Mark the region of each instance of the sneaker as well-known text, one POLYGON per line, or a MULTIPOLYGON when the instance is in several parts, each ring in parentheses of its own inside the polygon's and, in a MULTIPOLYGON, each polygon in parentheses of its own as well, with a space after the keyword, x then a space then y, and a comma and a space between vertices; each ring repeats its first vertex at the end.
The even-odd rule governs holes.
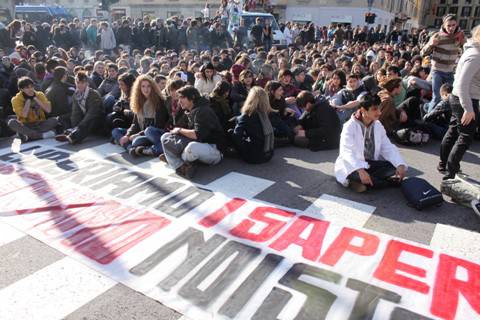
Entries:
POLYGON ((478 216, 480 217, 480 201, 477 199, 475 199, 471 201, 471 205, 474 211, 477 215, 478 216))
POLYGON ((153 148, 149 147, 151 148, 143 148, 141 152, 142 155, 147 156, 154 157, 156 155, 153 149, 153 148))
POLYGON ((43 139, 47 139, 54 138, 56 135, 54 131, 49 131, 42 133, 42 137, 43 139))
POLYGON ((165 163, 168 163, 166 157, 164 153, 163 153, 159 155, 159 160, 165 163))
POLYGON ((350 181, 349 186, 350 189, 358 193, 362 193, 366 191, 367 191, 367 186, 359 182, 354 181, 350 181))
POLYGON ((446 166, 444 164, 440 163, 437 166, 437 171, 443 174, 445 174, 447 171, 446 166))
POLYGON ((180 167, 176 169, 176 174, 183 177, 187 179, 192 179, 195 174, 196 170, 196 165, 193 165, 195 164, 189 162, 185 162, 180 167))

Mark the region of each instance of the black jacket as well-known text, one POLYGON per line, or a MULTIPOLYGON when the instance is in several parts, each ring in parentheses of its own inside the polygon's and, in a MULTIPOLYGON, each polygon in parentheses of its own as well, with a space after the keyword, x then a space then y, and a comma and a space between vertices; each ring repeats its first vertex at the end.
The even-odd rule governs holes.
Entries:
POLYGON ((117 36, 117 43, 120 45, 132 45, 132 29, 128 26, 123 26, 119 28, 118 27, 117 36))
POLYGON ((90 123, 104 117, 104 111, 102 101, 100 96, 98 92, 94 89, 90 89, 85 104, 86 111, 85 114, 80 107, 75 99, 73 99, 71 119, 71 123, 72 127, 81 127, 83 126, 88 127, 90 123))
POLYGON ((46 91, 46 96, 51 103, 52 110, 48 117, 60 116, 71 113, 72 110, 68 101, 68 97, 72 95, 73 91, 73 87, 71 91, 68 85, 60 81, 53 81, 46 91))
POLYGON ((209 102, 206 98, 202 97, 197 101, 195 101, 193 109, 189 112, 187 112, 188 122, 188 129, 194 129, 197 136, 197 141, 203 143, 215 144, 218 150, 222 152, 226 149, 226 138, 224 134, 223 129, 215 113, 209 104, 209 102))
POLYGON ((270 153, 264 151, 265 138, 262 125, 259 117, 257 113, 255 113, 250 116, 246 114, 243 114, 237 118, 237 123, 235 127, 232 139, 239 154, 242 159, 249 163, 263 163, 269 161, 273 155, 273 149, 270 153))
POLYGON ((309 141, 308 147, 313 151, 338 148, 339 144, 341 129, 341 124, 334 108, 331 107, 325 98, 321 97, 316 102, 311 112, 304 111, 299 120, 300 125, 304 128, 307 137, 309 141))
MULTIPOLYGON (((164 100, 158 108, 155 114, 155 118, 154 118, 152 123, 146 123, 152 121, 149 119, 145 119, 144 118, 145 122, 143 126, 145 130, 148 126, 153 126, 160 129, 166 129, 169 119, 169 115, 164 100)), ((128 130, 126 135, 128 136, 139 133, 143 134, 139 121, 137 114, 134 114, 133 122, 128 130)))

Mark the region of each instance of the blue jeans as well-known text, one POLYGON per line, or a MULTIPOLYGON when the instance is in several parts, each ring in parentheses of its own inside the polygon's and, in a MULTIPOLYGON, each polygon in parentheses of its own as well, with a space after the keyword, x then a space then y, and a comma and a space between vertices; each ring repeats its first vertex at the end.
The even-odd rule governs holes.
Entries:
MULTIPOLYGON (((132 140, 134 141, 130 141, 126 144, 121 146, 123 147, 128 151, 132 148, 134 148, 140 146, 148 146, 152 145, 152 144, 148 138, 144 136, 139 136, 132 140)), ((121 128, 116 128, 112 130, 112 137, 116 143, 120 144, 120 142, 119 142, 122 137, 126 135, 127 131, 127 129, 121 128)))
POLYGON ((161 141, 161 136, 166 132, 165 130, 154 127, 148 127, 145 131, 144 133, 146 138, 154 145, 152 145, 152 149, 157 157, 159 154, 163 153, 163 149, 161 141))
POLYGON ((455 75, 451 72, 445 72, 436 70, 432 70, 431 72, 432 84, 432 101, 425 105, 427 109, 425 110, 427 113, 432 111, 436 104, 441 100, 440 91, 440 87, 445 83, 453 84, 454 76, 455 75))

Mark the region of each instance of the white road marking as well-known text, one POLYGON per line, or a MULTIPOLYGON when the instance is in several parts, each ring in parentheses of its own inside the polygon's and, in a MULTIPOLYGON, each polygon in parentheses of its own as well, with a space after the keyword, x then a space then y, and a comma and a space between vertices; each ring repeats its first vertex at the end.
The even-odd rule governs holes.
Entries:
POLYGON ((8 243, 16 240, 25 236, 26 235, 22 232, 21 232, 7 224, 1 221, 0 222, 0 246, 4 245, 8 243))
POLYGON ((436 224, 436 225, 430 244, 433 248, 452 254, 452 255, 462 257, 474 261, 480 261, 480 250, 479 233, 462 229, 448 225, 440 224, 436 224))
POLYGON ((334 196, 324 194, 303 212, 314 217, 330 221, 332 223, 344 226, 358 228, 362 228, 375 210, 375 207, 357 202, 334 196))
POLYGON ((68 257, 66 257, 3 289, 0 293, 1 316, 2 320, 7 320, 28 319, 32 320, 37 319, 41 320, 48 319, 61 319, 74 311, 114 286, 116 282, 96 272, 68 257))
POLYGON ((271 186, 276 182, 268 180, 235 172, 231 172, 204 186, 207 188, 215 191, 219 191, 222 193, 230 196, 243 198, 247 199, 251 199, 255 196, 271 186))

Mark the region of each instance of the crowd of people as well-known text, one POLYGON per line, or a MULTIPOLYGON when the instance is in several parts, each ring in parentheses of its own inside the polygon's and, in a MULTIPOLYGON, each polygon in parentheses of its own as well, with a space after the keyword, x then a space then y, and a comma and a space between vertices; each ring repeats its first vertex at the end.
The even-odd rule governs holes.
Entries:
POLYGON ((273 157, 276 148, 291 145, 312 150, 340 149, 334 172, 338 182, 358 192, 398 184, 405 177, 407 166, 393 142, 420 146, 432 138, 442 140, 438 168, 449 180, 460 170, 460 161, 478 132, 478 100, 480 96, 480 27, 473 28, 468 42, 454 15, 446 15, 440 31, 432 33, 416 30, 402 31, 395 27, 387 33, 381 28, 355 27, 337 25, 319 27, 311 23, 301 26, 291 23, 280 24, 288 45, 281 49, 273 43, 270 21, 258 19, 249 33, 243 20, 232 33, 219 16, 212 20, 173 17, 165 21, 146 17, 136 20, 127 17, 112 23, 91 19, 42 23, 15 20, 6 26, 0 24, 0 112, 1 136, 17 135, 23 142, 51 138, 78 145, 90 135, 103 135, 127 150, 132 157, 144 156, 157 157, 186 178, 193 177, 199 162, 214 166, 227 156, 238 157, 249 163, 265 163, 273 157))

